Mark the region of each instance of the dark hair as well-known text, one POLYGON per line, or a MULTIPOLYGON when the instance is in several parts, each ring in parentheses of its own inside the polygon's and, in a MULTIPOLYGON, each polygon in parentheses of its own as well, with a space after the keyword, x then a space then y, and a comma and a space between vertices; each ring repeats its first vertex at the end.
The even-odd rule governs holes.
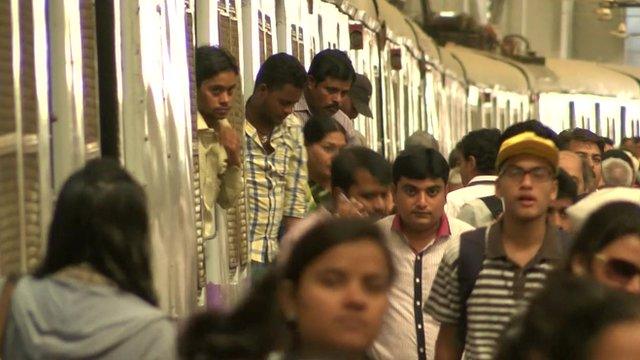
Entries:
POLYGON ((304 68, 298 59, 286 53, 277 53, 267 58, 260 68, 256 76, 254 89, 260 85, 265 84, 269 90, 277 90, 288 84, 289 84, 299 89, 303 88, 307 81, 307 76, 304 68))
POLYGON ((201 46, 196 49, 195 59, 196 73, 196 83, 198 88, 206 80, 216 76, 222 72, 229 71, 233 71, 236 75, 239 74, 239 68, 235 58, 225 49, 214 46, 201 46))
POLYGON ((290 280, 296 288, 299 283, 300 278, 306 268, 316 259, 329 250, 337 246, 348 243, 361 240, 365 238, 373 242, 381 248, 387 261, 388 270, 390 275, 389 286, 395 277, 395 269, 390 252, 386 245, 385 238, 380 229, 371 220, 359 219, 335 218, 330 220, 320 223, 305 233, 293 248, 283 268, 283 280, 290 280))
POLYGON ((614 145, 614 141, 611 139, 607 137, 601 136, 601 139, 604 144, 607 144, 613 147, 614 145))
POLYGON ((356 73, 351 61, 346 53, 340 50, 334 49, 325 49, 316 54, 312 60, 308 72, 309 75, 313 76, 314 80, 319 83, 330 77, 344 81, 354 82, 356 77, 356 73))
POLYGON ((278 280, 276 270, 272 269, 255 283, 249 294, 242 300, 234 310, 228 313, 210 311, 198 314, 190 318, 178 339, 178 353, 181 359, 190 360, 213 359, 227 360, 236 359, 265 359, 269 353, 278 347, 280 342, 284 342, 287 329, 283 318, 278 307, 276 292, 278 280))
POLYGON ((331 169, 331 187, 337 187, 347 193, 351 187, 355 182, 355 174, 358 169, 363 169, 367 171, 382 185, 386 185, 391 184, 392 179, 391 166, 387 160, 380 154, 368 148, 361 146, 349 146, 340 150, 337 156, 333 159, 331 169))
POLYGON ((500 138, 500 144, 499 149, 507 139, 511 138, 516 135, 526 132, 532 132, 538 136, 544 138, 548 139, 553 141, 556 146, 560 148, 558 141, 558 135, 551 129, 543 124, 539 121, 534 119, 529 119, 529 120, 512 125, 505 129, 500 138))
POLYGON ((117 161, 109 159, 97 159, 88 162, 84 167, 72 175, 64 184, 58 198, 49 232, 46 256, 34 275, 39 278, 54 274, 67 266, 88 263, 98 272, 114 282, 122 290, 136 295, 152 305, 156 305, 157 301, 153 285, 150 263, 146 198, 143 189, 120 165, 117 161))
POLYGON ((562 131, 559 135, 559 148, 562 150, 569 150, 569 148, 571 141, 589 142, 597 145, 601 154, 604 150, 604 142, 602 138, 598 135, 594 133, 587 129, 579 128, 574 128, 562 131))
POLYGON ((335 132, 340 132, 347 138, 346 132, 342 125, 333 118, 328 116, 317 115, 313 115, 306 122, 303 129, 305 146, 309 146, 321 141, 330 133, 335 132))
POLYGON ((559 167, 557 176, 558 186, 558 190, 557 199, 570 199, 574 204, 577 200, 577 185, 568 173, 559 167))
POLYGON ((411 179, 441 179, 447 184, 450 169, 444 157, 436 150, 420 146, 413 146, 404 150, 398 155, 393 164, 393 180, 396 185, 402 176, 411 179))
POLYGON ((472 155, 476 161, 476 171, 480 174, 485 175, 494 174, 496 170, 495 168, 495 164, 499 148, 500 132, 498 129, 478 129, 470 132, 460 140, 460 150, 466 160, 472 155))
POLYGON ((555 274, 548 279, 545 287, 532 300, 526 312, 516 318, 503 334, 495 359, 500 360, 527 360, 531 359, 570 360, 589 359, 595 342, 603 331, 616 324, 632 321, 640 321, 640 300, 637 296, 609 288, 585 278, 574 277, 566 274, 555 274))
POLYGON ((569 253, 568 261, 565 267, 570 272, 572 260, 579 259, 590 269, 594 256, 603 249, 619 238, 626 235, 635 234, 640 236, 640 206, 630 202, 616 201, 603 206, 591 214, 575 237, 573 245, 569 253))
POLYGON ((602 156, 602 161, 603 161, 610 158, 617 158, 625 161, 630 166, 632 170, 634 169, 634 165, 630 157, 622 150, 616 149, 612 149, 610 150, 605 152, 602 156))
POLYGON ((389 286, 395 277, 395 269, 383 235, 380 230, 373 222, 361 219, 330 219, 316 225, 304 234, 294 246, 291 253, 283 262, 282 267, 278 268, 273 267, 257 283, 245 299, 230 313, 204 313, 193 317, 179 338, 178 351, 182 359, 264 359, 273 350, 283 346, 288 342, 295 342, 287 328, 286 320, 279 307, 276 291, 283 280, 291 281, 295 289, 299 284, 300 278, 305 269, 316 259, 334 247, 366 238, 380 247, 384 254, 389 272, 389 286))

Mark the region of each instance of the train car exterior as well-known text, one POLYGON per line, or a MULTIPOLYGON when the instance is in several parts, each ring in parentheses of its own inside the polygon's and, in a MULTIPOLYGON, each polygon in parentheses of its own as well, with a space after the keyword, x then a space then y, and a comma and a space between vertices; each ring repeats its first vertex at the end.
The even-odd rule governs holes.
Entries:
POLYGON ((385 0, 254 0, 149 0, 96 2, 88 0, 55 1, 33 0, 9 0, 0 3, 0 30, 7 35, 0 45, 0 203, 0 274, 32 272, 42 253, 55 196, 66 177, 88 160, 100 156, 116 156, 146 189, 148 195, 154 276, 162 308, 177 318, 194 312, 204 292, 209 307, 224 308, 235 304, 248 284, 249 265, 244 194, 232 209, 213 208, 213 219, 204 219, 199 174, 195 96, 194 47, 209 44, 225 47, 239 60, 241 79, 229 119, 240 135, 243 131, 245 102, 253 91, 253 81, 262 62, 271 54, 282 51, 295 55, 307 68, 316 52, 330 47, 347 51, 357 71, 368 76, 373 85, 373 118, 357 117, 353 125, 365 136, 365 144, 392 159, 404 146, 405 139, 416 130, 426 130, 440 141, 440 150, 446 155, 469 130, 485 127, 503 128, 530 117, 537 117, 557 131, 580 125, 618 142, 623 136, 640 136, 640 72, 634 68, 547 58, 546 65, 529 65, 458 46, 439 47, 415 24, 385 0), (97 8, 109 12, 112 25, 98 21, 97 8), (114 71, 105 74, 105 49, 114 71), (106 103, 110 95, 115 103, 106 103))

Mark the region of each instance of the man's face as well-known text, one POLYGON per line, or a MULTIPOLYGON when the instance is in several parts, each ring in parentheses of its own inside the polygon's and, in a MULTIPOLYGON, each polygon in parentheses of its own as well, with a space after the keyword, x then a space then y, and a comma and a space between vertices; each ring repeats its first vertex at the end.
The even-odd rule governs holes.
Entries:
POLYGON ((572 140, 569 145, 569 150, 574 152, 582 157, 587 160, 595 175, 595 183, 599 185, 601 183, 602 175, 602 166, 601 168, 602 155, 598 146, 596 143, 590 142, 572 140))
POLYGON ((413 232, 425 232, 432 231, 437 227, 444 212, 444 206, 446 199, 445 182, 441 179, 413 179, 401 177, 395 186, 394 193, 394 199, 396 206, 396 210, 402 221, 403 226, 413 232))
POLYGON ((342 100, 340 108, 350 119, 355 119, 359 114, 353 104, 350 96, 347 93, 342 100))
POLYGON ((312 112, 317 115, 322 115, 331 116, 336 113, 339 109, 344 97, 347 96, 352 84, 350 80, 341 80, 330 77, 328 77, 321 82, 316 82, 311 75, 307 85, 306 100, 312 112))
POLYGON ((388 186, 381 184, 367 169, 360 168, 355 171, 355 182, 349 189, 348 197, 353 198, 364 205, 364 210, 368 216, 377 219, 381 218, 388 215, 387 206, 387 202, 388 186))
POLYGON ((230 70, 219 73, 215 76, 205 80, 200 85, 197 92, 197 102, 198 110, 204 118, 208 126, 212 126, 209 122, 220 120, 226 118, 231 108, 231 102, 233 98, 234 92, 237 82, 237 74, 230 70))
POLYGON ((464 186, 467 186, 470 181, 475 175, 475 158, 471 156, 467 158, 460 156, 459 165, 459 169, 462 182, 464 186))
POLYGON ((292 113, 294 105, 298 102, 302 94, 302 89, 296 87, 291 84, 286 84, 282 87, 270 90, 265 84, 260 84, 256 90, 255 95, 261 105, 260 111, 266 118, 272 126, 277 126, 283 123, 284 119, 292 113))
POLYGON ((621 148, 624 150, 630 151, 631 153, 635 154, 635 144, 633 140, 634 139, 627 139, 621 144, 621 148))
POLYGON ((539 157, 523 154, 509 159, 502 167, 496 185, 496 196, 503 198, 505 208, 504 212, 506 216, 525 221, 535 220, 546 215, 549 204, 557 197, 557 184, 554 171, 548 163, 539 157))
POLYGON ((558 198, 560 199, 553 200, 548 208, 547 217, 548 222, 567 232, 571 232, 571 222, 569 217, 565 210, 572 205, 573 205, 573 201, 568 198, 558 198))
POLYGON ((558 166, 570 175, 570 176, 577 186, 577 190, 578 194, 583 194, 585 191, 584 177, 582 163, 582 159, 576 154, 572 152, 566 151, 561 151, 559 154, 559 162, 558 166))

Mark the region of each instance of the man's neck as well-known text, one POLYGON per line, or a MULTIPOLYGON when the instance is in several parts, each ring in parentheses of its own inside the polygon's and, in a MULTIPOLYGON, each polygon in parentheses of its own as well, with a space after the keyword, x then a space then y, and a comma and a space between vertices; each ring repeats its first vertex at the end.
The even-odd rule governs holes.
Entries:
POLYGON ((517 219, 505 213, 502 226, 502 239, 503 246, 508 257, 517 264, 523 267, 532 259, 541 247, 545 237, 546 227, 546 219, 545 215, 533 220, 525 220, 517 219))
POLYGON ((402 232, 407 239, 411 248, 417 253, 421 252, 427 246, 433 242, 436 236, 440 224, 439 220, 434 227, 430 229, 424 230, 413 230, 405 226, 402 227, 402 232))
POLYGON ((251 97, 248 102, 245 110, 246 116, 247 121, 256 129, 259 134, 263 135, 267 135, 271 133, 274 127, 266 121, 266 116, 263 116, 258 109, 260 108, 259 104, 256 104, 254 99, 255 98, 251 97))

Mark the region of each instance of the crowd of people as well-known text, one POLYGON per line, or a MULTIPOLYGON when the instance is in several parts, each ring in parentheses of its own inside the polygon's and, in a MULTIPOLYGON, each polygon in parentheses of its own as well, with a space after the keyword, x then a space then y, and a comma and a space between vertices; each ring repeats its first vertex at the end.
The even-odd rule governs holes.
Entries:
POLYGON ((423 130, 408 137, 404 150, 391 162, 364 145, 351 120, 360 114, 370 116, 371 82, 356 72, 346 54, 337 50, 320 51, 306 71, 296 58, 280 52, 263 62, 246 105, 244 127, 240 136, 227 119, 239 78, 238 64, 225 50, 209 46, 196 49, 199 160, 205 237, 214 232, 214 207, 229 208, 245 193, 253 286, 243 300, 229 311, 213 309, 184 320, 179 332, 157 306, 149 260, 149 235, 144 191, 116 161, 92 160, 66 182, 58 198, 45 257, 35 274, 3 280, 0 302, 0 341, 4 358, 351 359, 627 359, 640 355, 640 190, 638 186, 640 139, 624 139, 617 150, 610 141, 582 128, 569 129, 558 134, 534 119, 505 128, 469 131, 450 154, 442 154, 436 140, 423 130))

